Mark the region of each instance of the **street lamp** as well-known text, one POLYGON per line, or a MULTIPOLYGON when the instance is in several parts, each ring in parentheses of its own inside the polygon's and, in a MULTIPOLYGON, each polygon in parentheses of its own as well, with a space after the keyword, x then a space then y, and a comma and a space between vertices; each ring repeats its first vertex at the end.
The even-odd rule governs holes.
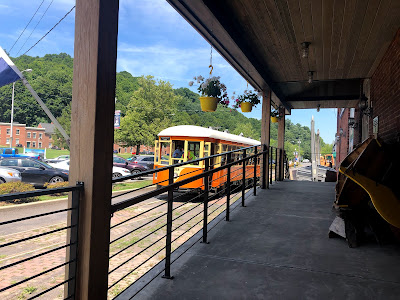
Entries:
MULTIPOLYGON (((15 82, 13 82, 12 96, 11 111, 11 124, 10 143, 10 147, 12 147, 13 141, 13 120, 14 102, 14 98, 15 86, 15 82)), ((21 73, 26 72, 30 72, 33 70, 31 69, 27 69, 22 71, 21 72, 21 73)))
POLYGON ((300 148, 301 140, 299 139, 297 143, 299 144, 299 163, 300 161, 300 156, 301 158, 300 152, 300 148))

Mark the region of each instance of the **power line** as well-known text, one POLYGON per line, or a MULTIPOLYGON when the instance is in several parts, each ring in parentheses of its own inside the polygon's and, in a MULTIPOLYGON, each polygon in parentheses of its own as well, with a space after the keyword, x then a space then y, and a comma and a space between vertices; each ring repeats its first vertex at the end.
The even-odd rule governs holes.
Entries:
POLYGON ((58 25, 70 14, 75 7, 76 6, 73 6, 70 11, 65 14, 49 31, 41 38, 30 48, 22 55, 25 55, 32 49, 42 40, 58 25))
POLYGON ((33 19, 38 11, 42 5, 44 1, 45 0, 42 0, 41 4, 39 6, 34 14, 31 18, 27 25, 26 25, 24 29, 19 36, 12 46, 9 52, 10 54, 12 50, 15 45, 18 41, 22 35, 33 19))
POLYGON ((35 30, 43 18, 50 7, 54 0, 52 0, 48 6, 45 11, 42 15, 40 19, 37 23, 33 30, 32 31, 29 36, 25 41, 23 45, 21 47, 16 55, 17 56, 25 45, 26 43, 32 35, 35 30))

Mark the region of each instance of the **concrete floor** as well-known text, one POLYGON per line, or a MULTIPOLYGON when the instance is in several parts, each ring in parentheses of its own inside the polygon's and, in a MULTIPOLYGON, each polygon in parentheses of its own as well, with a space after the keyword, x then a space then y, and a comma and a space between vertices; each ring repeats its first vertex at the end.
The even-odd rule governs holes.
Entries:
MULTIPOLYGON (((322 183, 287 181, 274 184, 270 190, 259 190, 257 197, 251 197, 246 202, 247 207, 237 207, 231 215, 231 222, 222 221, 209 234, 209 244, 196 243, 171 266, 171 274, 176 277, 172 280, 162 279, 159 275, 137 294, 134 299, 326 299, 400 299, 400 248, 392 245, 380 246, 372 242, 355 249, 348 248, 345 239, 328 239, 328 229, 334 217, 331 209, 334 198, 334 183, 322 183)), ((120 295, 119 299, 128 299, 140 289, 133 287, 120 295)), ((142 284, 148 279, 143 278, 142 284)))

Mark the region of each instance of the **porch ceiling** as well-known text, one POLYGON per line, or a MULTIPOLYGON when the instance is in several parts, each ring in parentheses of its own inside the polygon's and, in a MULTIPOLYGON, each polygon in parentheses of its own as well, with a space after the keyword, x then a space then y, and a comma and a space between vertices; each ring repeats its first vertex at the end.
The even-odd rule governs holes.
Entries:
POLYGON ((353 107, 360 96, 360 85, 362 79, 371 77, 400 25, 400 1, 390 0, 284 0, 167 0, 237 71, 257 89, 272 88, 274 105, 284 105, 289 113, 291 108, 338 107, 353 107), (302 58, 301 42, 310 42, 308 58, 302 58), (314 83, 308 84, 307 71, 314 71, 314 83))

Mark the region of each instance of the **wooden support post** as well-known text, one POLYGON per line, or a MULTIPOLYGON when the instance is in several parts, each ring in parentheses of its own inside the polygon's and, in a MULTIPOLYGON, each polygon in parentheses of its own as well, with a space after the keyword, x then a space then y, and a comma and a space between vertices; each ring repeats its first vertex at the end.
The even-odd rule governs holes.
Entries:
MULTIPOLYGON (((315 139, 314 122, 314 118, 312 115, 311 126, 311 148, 312 170, 311 168, 312 172, 311 177, 312 177, 312 181, 317 181, 317 168, 315 150, 315 139)), ((300 160, 300 157, 299 158, 300 160)))
MULTIPOLYGON (((268 90, 268 95, 266 95, 266 91, 263 90, 262 113, 261 128, 261 144, 266 146, 266 149, 269 149, 270 141, 270 126, 271 104, 271 90, 268 90)), ((262 166, 265 166, 267 171, 262 171, 261 174, 267 176, 262 176, 261 181, 261 188, 265 189, 269 187, 269 174, 268 170, 269 166, 269 157, 270 153, 268 153, 266 157, 266 163, 263 163, 262 166)))
MULTIPOLYGON (((278 149, 284 150, 285 130, 285 108, 283 107, 279 107, 279 115, 281 116, 278 120, 278 149)), ((283 181, 284 177, 283 175, 284 173, 284 164, 283 155, 281 155, 282 151, 278 151, 279 155, 280 156, 276 159, 276 163, 278 164, 279 171, 278 173, 279 175, 277 179, 279 181, 283 181)))
MULTIPOLYGON (((70 182, 84 181, 84 191, 80 194, 79 209, 78 244, 77 271, 75 299, 107 299, 110 231, 112 174, 114 130, 113 126, 115 105, 116 66, 117 52, 118 16, 119 1, 101 0, 76 0, 74 65, 71 130, 71 155, 70 182)), ((68 203, 71 205, 71 195, 68 203)))

